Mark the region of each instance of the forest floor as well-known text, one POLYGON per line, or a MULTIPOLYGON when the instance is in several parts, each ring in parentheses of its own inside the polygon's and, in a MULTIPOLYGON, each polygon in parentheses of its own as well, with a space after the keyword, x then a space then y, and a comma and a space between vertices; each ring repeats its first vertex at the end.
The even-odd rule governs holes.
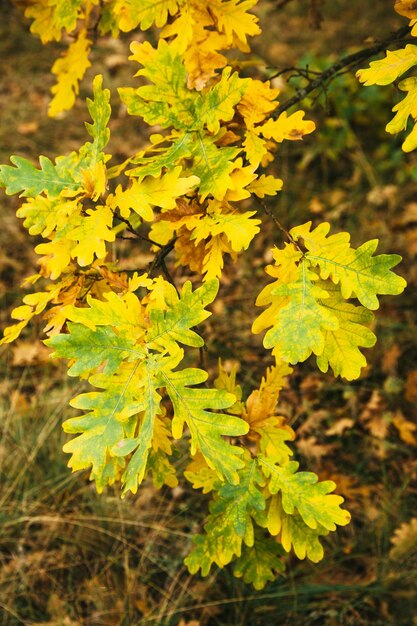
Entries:
MULTIPOLYGON (((404 259, 398 270, 410 284, 402 296, 384 298, 375 326, 378 344, 366 353, 369 364, 359 380, 351 383, 320 373, 310 361, 297 367, 281 398, 280 409, 297 432, 296 453, 301 465, 335 481, 353 517, 350 525, 325 539, 325 558, 319 565, 287 556, 286 573, 259 593, 234 578, 227 569, 214 571, 205 579, 189 575, 182 561, 206 512, 204 497, 184 484, 174 490, 157 491, 147 481, 136 495, 121 500, 116 488, 98 496, 85 473, 71 475, 62 447, 65 437, 59 425, 73 413, 67 402, 78 391, 61 364, 51 363, 36 322, 14 345, 0 348, 0 626, 139 626, 147 624, 178 626, 407 626, 417 623, 417 266, 417 156, 401 152, 401 140, 384 132, 397 96, 394 88, 363 88, 349 72, 298 105, 317 123, 317 131, 302 142, 282 147, 272 168, 285 182, 284 192, 270 205, 287 229, 307 221, 330 221, 335 229, 349 231, 356 246, 372 237, 380 240, 379 252, 399 253, 404 259)), ((43 46, 31 33, 19 10, 4 2, 0 4, 0 163, 7 163, 12 153, 34 160, 41 154, 52 158, 78 148, 85 140, 86 104, 93 74, 103 72, 105 85, 112 90, 111 151, 121 161, 145 142, 144 130, 127 116, 117 97, 116 86, 134 84, 126 50, 134 35, 115 41, 99 41, 76 107, 57 120, 47 118, 52 61, 63 48, 58 44, 43 46)), ((293 0, 278 11, 273 1, 264 0, 258 10, 263 33, 253 48, 263 79, 291 67, 325 68, 346 55, 386 36, 406 23, 392 9, 393 2, 366 3, 355 0, 324 1, 321 28, 317 30, 318 15, 307 15, 307 0, 293 0)), ((259 336, 251 335, 249 322, 257 292, 268 280, 263 270, 272 245, 282 243, 281 235, 263 214, 264 228, 245 257, 225 268, 221 296, 204 328, 208 343, 206 361, 214 379, 219 354, 227 365, 240 364, 239 382, 247 393, 256 387, 271 360, 259 336)), ((0 327, 10 324, 10 311, 21 302, 21 280, 37 270, 33 244, 15 214, 19 201, 1 194, 0 246, 0 327)), ((293 69, 273 79, 286 101, 301 82, 293 69)), ((138 253, 138 263, 149 263, 149 255, 138 253)))

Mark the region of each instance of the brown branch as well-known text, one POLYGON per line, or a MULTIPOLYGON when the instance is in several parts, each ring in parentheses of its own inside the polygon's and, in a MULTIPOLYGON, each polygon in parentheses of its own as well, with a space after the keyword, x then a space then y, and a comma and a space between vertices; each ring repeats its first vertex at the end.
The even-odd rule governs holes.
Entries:
POLYGON ((276 217, 269 209, 264 202, 259 201, 264 211, 277 227, 284 235, 288 241, 296 247, 299 252, 303 252, 298 244, 291 235, 289 231, 284 227, 276 217))
POLYGON ((165 259, 174 248, 176 239, 175 236, 169 243, 161 247, 159 251, 156 255, 153 261, 150 263, 148 272, 151 276, 155 269, 160 268, 168 281, 174 286, 178 293, 174 280, 169 271, 166 265, 165 259))
MULTIPOLYGON (((136 237, 158 247, 162 249, 163 245, 145 236, 133 227, 131 223, 127 219, 122 217, 121 215, 116 215, 117 219, 126 224, 128 232, 132 233, 136 237)), ((119 239, 132 239, 121 236, 117 235, 116 237, 119 239)))
POLYGON ((287 110, 304 99, 313 91, 319 88, 325 88, 330 80, 334 79, 340 72, 346 68, 352 69, 384 50, 392 44, 400 45, 406 41, 406 37, 410 32, 410 28, 406 26, 392 34, 392 36, 377 44, 344 57, 321 73, 304 88, 297 90, 295 95, 280 105, 274 112, 273 117, 279 116, 282 112, 287 110))
POLYGON ((278 0, 278 1, 274 7, 273 11, 274 10, 279 10, 285 6, 290 2, 293 0, 278 0))

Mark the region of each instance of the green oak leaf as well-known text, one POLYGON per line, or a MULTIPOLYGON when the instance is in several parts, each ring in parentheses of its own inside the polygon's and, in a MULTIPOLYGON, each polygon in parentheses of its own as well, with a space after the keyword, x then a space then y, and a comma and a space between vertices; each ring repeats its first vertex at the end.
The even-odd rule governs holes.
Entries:
POLYGON ((324 346, 324 331, 337 329, 338 321, 331 311, 322 306, 319 300, 327 298, 327 292, 315 283, 317 276, 309 270, 308 263, 302 261, 298 267, 298 274, 294 281, 276 286, 271 290, 271 295, 288 299, 279 312, 277 317, 271 319, 273 326, 265 335, 264 344, 266 348, 274 348, 274 353, 280 356, 284 360, 292 364, 306 360, 311 353, 320 354, 324 346))
POLYGON ((49 158, 42 156, 39 157, 40 170, 38 169, 25 158, 17 156, 11 156, 10 160, 14 166, 4 165, 0 166, 0 186, 5 188, 7 194, 12 195, 20 192, 20 197, 35 197, 40 194, 45 192, 50 196, 58 196, 63 190, 70 190, 75 192, 80 189, 80 183, 76 181, 70 172, 59 171, 49 158))
MULTIPOLYGON (((219 516, 222 516, 222 525, 233 528, 235 533, 242 538, 247 545, 253 545, 254 537, 254 529, 251 515, 256 513, 265 509, 265 499, 258 487, 264 485, 264 478, 258 469, 256 461, 252 459, 246 467, 239 472, 240 480, 239 484, 235 485, 227 483, 219 490, 219 496, 213 503, 211 507, 211 512, 216 518, 215 524, 218 524, 219 516)), ((213 524, 210 522, 207 526, 208 531, 213 524)))
POLYGON ((212 314, 204 309, 209 304, 215 299, 219 284, 217 280, 212 280, 205 283, 193 292, 190 280, 185 282, 179 297, 174 287, 170 285, 167 288, 169 295, 168 307, 165 311, 157 307, 151 308, 149 317, 151 324, 146 337, 150 347, 158 346, 171 352, 177 350, 177 343, 195 347, 200 347, 204 345, 204 341, 201 336, 191 330, 191 327, 196 326, 212 314))
POLYGON ((359 349, 361 347, 371 348, 376 342, 376 336, 367 326, 374 318, 373 313, 361 306, 357 306, 343 300, 338 286, 327 280, 323 285, 330 297, 320 303, 338 318, 339 326, 336 330, 327 330, 324 334, 324 348, 321 354, 317 356, 317 363, 321 371, 327 372, 329 366, 332 368, 335 376, 339 375, 349 380, 357 379, 360 375, 361 369, 366 366, 366 359, 359 349))
POLYGON ((89 412, 82 416, 68 419, 63 424, 64 431, 71 434, 80 433, 78 436, 66 443, 63 449, 72 455, 68 464, 74 471, 91 467, 90 479, 96 481, 97 490, 101 492, 106 484, 112 484, 118 477, 121 468, 125 466, 126 461, 124 457, 111 455, 111 451, 118 442, 131 437, 135 434, 138 413, 147 409, 143 391, 144 387, 144 369, 137 363, 124 363, 112 377, 101 373, 91 377, 89 382, 102 390, 82 394, 74 398, 70 403, 73 407, 89 412))
POLYGON ((227 442, 222 436, 240 436, 248 433, 248 424, 241 419, 234 416, 212 412, 206 409, 224 409, 234 404, 235 396, 222 390, 191 387, 207 380, 207 373, 202 370, 194 368, 189 368, 181 371, 173 372, 168 370, 159 372, 161 386, 165 386, 172 403, 174 411, 172 426, 173 437, 178 439, 182 436, 184 425, 187 424, 191 437, 191 454, 195 455, 196 451, 200 450, 209 466, 216 471, 221 479, 225 479, 236 485, 239 481, 238 470, 245 466, 241 458, 243 450, 227 442))
POLYGON ((86 143, 80 150, 80 157, 84 164, 93 169, 98 162, 107 160, 103 152, 110 138, 110 131, 107 125, 109 121, 111 113, 110 98, 110 90, 102 88, 103 79, 102 75, 96 75, 93 81, 93 99, 87 98, 87 104, 89 112, 93 122, 92 124, 87 122, 85 124, 87 130, 94 141, 86 143))
POLYGON ((119 334, 111 326, 99 327, 94 331, 82 325, 69 322, 68 327, 69 334, 57 334, 43 343, 55 350, 51 355, 55 358, 65 358, 75 361, 68 371, 69 376, 79 376, 89 373, 104 363, 103 374, 110 375, 116 372, 124 360, 133 360, 145 357, 145 351, 136 345, 127 333, 119 334))
POLYGON ((254 544, 249 547, 243 544, 241 555, 234 561, 233 568, 233 574, 238 578, 242 578, 245 583, 253 585, 256 590, 260 590, 264 588, 268 581, 274 581, 276 577, 276 572, 283 572, 285 568, 281 558, 283 554, 283 550, 277 542, 270 538, 256 535, 254 544))
POLYGON ((390 271, 401 261, 401 256, 394 254, 373 256, 378 244, 378 239, 367 241, 357 249, 351 248, 349 244, 349 234, 343 233, 326 238, 326 234, 330 228, 329 223, 324 223, 310 232, 311 221, 290 231, 291 236, 297 241, 300 237, 308 250, 304 257, 313 265, 319 267, 321 279, 326 279, 330 277, 335 284, 340 283, 342 297, 346 299, 355 296, 364 307, 375 311, 379 306, 377 295, 382 294, 398 295, 404 290, 406 283, 404 279, 390 271))
POLYGON ((268 488, 271 494, 281 493, 283 510, 289 515, 293 515, 295 511, 298 511, 306 525, 315 530, 320 525, 329 530, 336 530, 336 524, 343 526, 350 522, 350 514, 346 510, 339 508, 344 498, 330 493, 337 487, 333 481, 318 482, 318 476, 312 472, 297 472, 299 463, 292 461, 283 466, 271 463, 269 459, 260 455, 259 460, 264 473, 269 479, 268 488))
POLYGON ((317 528, 313 529, 306 525, 301 516, 297 513, 289 515, 283 509, 280 494, 272 496, 268 502, 266 527, 273 536, 280 534, 280 541, 283 548, 289 553, 292 547, 296 555, 300 559, 309 558, 312 562, 316 563, 323 559, 324 553, 320 537, 329 535, 329 531, 318 523, 317 528))

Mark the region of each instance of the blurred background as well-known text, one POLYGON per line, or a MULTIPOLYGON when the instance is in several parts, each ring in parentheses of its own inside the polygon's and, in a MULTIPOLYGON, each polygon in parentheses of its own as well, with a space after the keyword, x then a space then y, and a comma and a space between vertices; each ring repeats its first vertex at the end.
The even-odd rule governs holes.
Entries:
MULTIPOLYGON (((401 297, 384 297, 375 323, 378 344, 366 353, 369 364, 359 380, 350 383, 319 372, 312 361, 296 367, 288 388, 282 392, 280 408, 296 431, 295 452, 303 467, 335 481, 353 517, 351 525, 324 539, 325 559, 317 565, 288 554, 285 573, 259 593, 235 579, 228 569, 214 571, 205 579, 190 576, 182 564, 194 534, 200 531, 207 511, 207 499, 184 482, 177 489, 156 491, 150 482, 144 482, 137 495, 121 500, 117 488, 98 495, 85 472, 71 475, 62 447, 66 439, 60 423, 75 413, 67 403, 82 387, 67 377, 64 363, 49 362, 38 324, 32 324, 14 345, 0 347, 0 626, 131 626, 150 624, 169 626, 410 626, 417 623, 417 336, 416 332, 417 154, 401 152, 402 139, 384 133, 398 96, 395 87, 362 87, 350 71, 343 74, 298 104, 317 125, 317 131, 301 142, 283 143, 270 170, 284 180, 284 190, 268 204, 287 229, 307 221, 329 221, 336 230, 350 231, 354 247, 373 237, 381 240, 378 251, 403 255, 399 271, 410 283, 401 297)), ((117 96, 116 86, 134 85, 133 71, 127 59, 129 42, 143 34, 98 41, 75 108, 58 119, 47 119, 48 92, 54 81, 49 68, 66 43, 43 46, 29 31, 29 25, 12 1, 2 0, 0 9, 0 163, 7 163, 13 153, 35 161, 40 154, 53 158, 77 148, 87 139, 83 121, 89 120, 84 98, 90 94, 93 74, 104 73, 104 85, 112 90, 111 152, 119 162, 143 146, 148 131, 127 115, 117 96)), ((348 54, 386 38, 407 22, 393 11, 393 0, 367 4, 359 0, 261 0, 256 10, 264 33, 253 42, 253 58, 259 65, 259 78, 271 77, 283 103, 314 76, 348 54)), ((227 365, 240 364, 239 381, 246 395, 258 386, 266 367, 273 363, 260 338, 249 333, 256 295, 268 280, 263 271, 273 245, 282 245, 282 236, 262 211, 263 229, 238 264, 226 264, 220 296, 203 331, 208 340, 207 364, 214 380, 219 355, 227 365)), ((24 230, 15 214, 20 199, 0 194, 0 327, 10 324, 10 311, 21 302, 21 280, 37 271, 34 241, 24 230)), ((138 267, 147 267, 150 252, 120 248, 113 252, 122 259, 135 253, 138 267)))

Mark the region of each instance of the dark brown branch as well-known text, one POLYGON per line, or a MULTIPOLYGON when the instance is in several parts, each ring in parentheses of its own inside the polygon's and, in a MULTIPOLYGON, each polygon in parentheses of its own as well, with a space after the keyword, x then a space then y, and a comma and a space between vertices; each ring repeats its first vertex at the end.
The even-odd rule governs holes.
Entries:
POLYGON ((279 10, 293 0, 278 0, 278 1, 274 7, 274 10, 279 10))
POLYGON ((283 233, 287 240, 295 246, 299 252, 302 252, 301 248, 291 235, 289 231, 284 227, 276 217, 269 209, 264 202, 260 202, 261 205, 264 211, 282 233, 283 233))
POLYGON ((177 289, 174 281, 166 265, 165 259, 174 248, 176 239, 175 236, 169 243, 161 247, 159 251, 156 255, 153 261, 150 263, 148 272, 151 276, 155 269, 160 268, 164 274, 167 280, 177 289))
POLYGON ((303 89, 299 89, 294 96, 281 104, 274 113, 273 117, 279 116, 282 112, 287 110, 304 99, 310 93, 319 88, 323 88, 343 70, 346 68, 352 69, 384 50, 389 46, 393 44, 400 45, 405 42, 405 38, 410 32, 410 28, 406 26, 395 32, 392 36, 377 44, 349 55, 341 59, 326 70, 320 73, 315 79, 310 81, 303 89))
MULTIPOLYGON (((160 244, 157 242, 145 236, 135 229, 129 221, 125 218, 119 215, 117 215, 117 219, 126 224, 128 232, 129 232, 134 235, 134 236, 143 240, 162 249, 163 248, 162 244, 160 244)), ((128 239, 122 236, 117 236, 117 238, 122 239, 128 239)))

